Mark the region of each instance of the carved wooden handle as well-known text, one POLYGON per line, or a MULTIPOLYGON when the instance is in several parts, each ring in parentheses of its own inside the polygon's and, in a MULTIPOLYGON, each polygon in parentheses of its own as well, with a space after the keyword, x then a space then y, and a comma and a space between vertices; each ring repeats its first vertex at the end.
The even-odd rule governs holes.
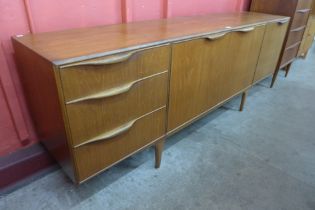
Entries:
POLYGON ((305 26, 304 26, 291 30, 291 32, 298 32, 303 30, 304 28, 305 30, 305 26))
POLYGON ((245 28, 237 29, 236 32, 244 32, 244 33, 252 31, 256 28, 254 27, 249 27, 245 28))
POLYGON ((137 52, 138 51, 134 51, 126 53, 115 55, 109 56, 102 59, 96 60, 89 60, 75 63, 71 64, 69 64, 61 66, 61 68, 73 67, 77 66, 94 65, 98 66, 99 65, 103 65, 114 64, 122 62, 127 60, 137 52))
POLYGON ((296 13, 306 13, 310 11, 312 9, 301 9, 296 11, 298 12, 296 13))
POLYGON ((205 38, 209 40, 215 40, 225 36, 227 33, 220 33, 218 34, 210 35, 206 37, 205 38))
POLYGON ((128 92, 134 85, 146 79, 162 74, 166 73, 169 71, 165 71, 139 79, 123 85, 113 88, 103 91, 93 94, 76 99, 66 102, 66 104, 71 104, 89 100, 93 100, 111 97, 128 92))
POLYGON ((283 20, 276 22, 280 25, 282 25, 288 22, 290 20, 283 20))
POLYGON ((159 108, 144 115, 127 123, 120 126, 112 130, 99 135, 84 142, 73 147, 75 148, 89 144, 93 143, 110 139, 118 136, 130 130, 137 121, 155 112, 166 108, 166 106, 163 106, 159 108))
POLYGON ((113 138, 122 134, 126 132, 131 129, 131 128, 135 123, 138 119, 135 119, 123 125, 112 130, 95 137, 84 142, 73 147, 75 147, 75 148, 88 144, 97 142, 102 141, 113 138))
POLYGON ((125 84, 121 86, 106 90, 98 93, 83 97, 73 100, 70 101, 65 104, 70 104, 77 103, 83 101, 99 99, 115 96, 121 94, 122 94, 129 91, 132 87, 134 85, 138 82, 138 80, 127 84, 125 84))

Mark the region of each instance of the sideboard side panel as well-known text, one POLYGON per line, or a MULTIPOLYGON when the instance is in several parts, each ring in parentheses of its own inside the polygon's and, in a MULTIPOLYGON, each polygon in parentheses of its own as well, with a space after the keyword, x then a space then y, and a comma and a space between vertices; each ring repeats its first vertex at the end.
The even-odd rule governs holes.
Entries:
POLYGON ((18 70, 24 91, 27 103, 38 137, 67 173, 71 179, 75 180, 70 151, 68 147, 66 135, 65 124, 63 118, 62 109, 59 102, 59 96, 57 86, 57 82, 58 78, 55 78, 55 72, 53 65, 23 45, 13 39, 13 43, 16 61, 18 65, 18 70))

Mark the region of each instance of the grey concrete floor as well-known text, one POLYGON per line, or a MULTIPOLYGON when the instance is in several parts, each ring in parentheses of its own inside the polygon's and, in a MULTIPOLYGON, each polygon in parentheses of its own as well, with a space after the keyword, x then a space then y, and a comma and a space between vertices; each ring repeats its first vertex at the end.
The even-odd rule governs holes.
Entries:
POLYGON ((264 81, 254 87, 250 92, 244 112, 237 111, 240 99, 235 99, 216 111, 167 140, 161 167, 158 171, 153 166, 154 154, 152 149, 148 149, 130 158, 80 186, 73 185, 60 170, 51 173, 36 181, 5 196, 1 197, 0 208, 9 210, 22 209, 36 210, 41 209, 75 209, 80 210, 109 209, 184 209, 257 210, 262 209, 281 210, 300 210, 315 209, 315 48, 313 47, 306 60, 299 60, 295 62, 288 78, 284 78, 282 71, 274 89, 269 89, 270 78, 264 81))

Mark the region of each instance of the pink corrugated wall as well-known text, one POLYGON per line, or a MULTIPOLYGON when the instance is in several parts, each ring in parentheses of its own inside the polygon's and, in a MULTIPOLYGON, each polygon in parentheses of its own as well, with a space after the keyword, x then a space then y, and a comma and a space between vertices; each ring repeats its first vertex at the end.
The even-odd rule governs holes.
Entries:
POLYGON ((37 141, 26 106, 13 57, 13 52, 10 40, 11 35, 61 30, 73 28, 83 27, 153 19, 166 18, 178 16, 186 16, 210 13, 217 13, 247 10, 250 0, 146 0, 40 0, 0 0, 0 156, 5 155, 25 146, 27 146, 37 141))

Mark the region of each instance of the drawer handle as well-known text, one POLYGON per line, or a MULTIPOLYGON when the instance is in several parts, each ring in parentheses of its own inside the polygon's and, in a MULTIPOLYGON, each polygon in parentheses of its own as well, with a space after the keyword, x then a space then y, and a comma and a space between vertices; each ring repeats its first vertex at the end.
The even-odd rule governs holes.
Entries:
POLYGON ((284 20, 276 22, 280 25, 286 24, 288 21, 289 20, 284 20))
POLYGON ((65 103, 67 104, 71 104, 89 100, 93 100, 111 97, 122 94, 127 92, 136 84, 146 79, 162 74, 166 73, 169 71, 165 71, 139 79, 123 85, 113 88, 103 91, 98 93, 83 97, 73 100, 65 103))
POLYGON ((110 139, 120 135, 126 132, 131 129, 131 128, 135 123, 138 119, 135 119, 123 125, 112 130, 95 137, 84 142, 73 147, 76 148, 87 144, 94 143, 100 141, 102 141, 110 139))
POLYGON ((104 141, 118 136, 130 130, 137 121, 157 111, 164 109, 167 106, 163 106, 142 116, 131 121, 116 128, 110 131, 104 133, 93 138, 83 142, 83 143, 74 146, 74 148, 75 148, 89 144, 101 141, 104 141))
POLYGON ((140 81, 138 80, 127 84, 125 84, 121 86, 110 89, 94 94, 85 97, 77 98, 79 99, 72 100, 66 103, 67 104, 71 104, 80 102, 90 100, 100 99, 105 98, 112 97, 117 95, 122 94, 129 91, 132 87, 134 85, 138 82, 140 81))
POLYGON ((305 26, 304 26, 291 30, 291 32, 298 32, 303 30, 304 28, 305 30, 305 26))
POLYGON ((228 33, 219 33, 221 34, 210 35, 206 37, 205 38, 209 40, 215 40, 223 37, 228 33))
POLYGON ((302 10, 297 10, 297 13, 306 13, 310 11, 312 9, 300 9, 302 10))
POLYGON ((126 61, 127 60, 134 55, 137 51, 133 51, 128 53, 123 54, 115 55, 110 56, 103 59, 97 60, 91 60, 79 62, 71 64, 61 66, 60 68, 64 68, 71 67, 79 66, 94 65, 94 66, 105 65, 114 64, 126 61))
POLYGON ((237 32, 244 32, 244 33, 253 31, 255 28, 256 27, 246 27, 248 28, 244 28, 235 30, 237 32))

